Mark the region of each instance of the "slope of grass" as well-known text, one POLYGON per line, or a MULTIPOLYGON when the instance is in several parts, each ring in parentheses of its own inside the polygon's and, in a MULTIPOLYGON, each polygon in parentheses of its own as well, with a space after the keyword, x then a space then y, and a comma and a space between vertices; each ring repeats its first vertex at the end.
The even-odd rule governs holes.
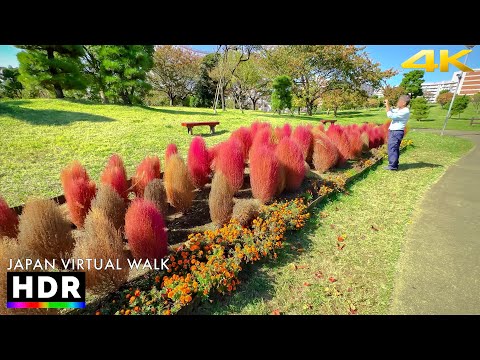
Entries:
POLYGON ((276 261, 251 266, 244 272, 243 283, 231 297, 220 297, 212 303, 205 303, 197 311, 201 313, 214 314, 268 314, 272 313, 293 314, 384 314, 389 312, 395 271, 403 240, 413 211, 420 203, 422 196, 431 185, 438 180, 448 167, 472 147, 472 143, 463 139, 416 132, 412 131, 408 137, 413 139, 415 146, 401 155, 401 172, 388 172, 379 167, 351 186, 347 192, 318 206, 313 212, 309 223, 302 231, 290 235, 285 248, 276 261))
MULTIPOLYGON (((194 133, 204 136, 209 146, 226 139, 232 131, 257 119, 270 122, 276 126, 288 121, 294 124, 307 123, 318 124, 320 118, 333 118, 332 114, 320 114, 312 117, 283 115, 253 111, 228 110, 214 115, 212 109, 180 108, 161 108, 131 107, 49 99, 36 99, 32 100, 0 100, 0 143, 2 147, 0 154, 0 192, 11 206, 21 204, 30 196, 52 197, 62 193, 59 178, 60 170, 71 161, 77 158, 85 166, 93 179, 98 179, 108 157, 113 153, 119 153, 124 159, 129 175, 133 173, 137 164, 147 155, 158 154, 163 160, 163 152, 168 142, 175 142, 184 156, 192 136, 179 124, 184 121, 220 121, 216 135, 208 135, 208 127, 195 128, 194 133)), ((338 121, 342 124, 359 123, 366 121, 383 122, 387 119, 383 110, 347 111, 339 113, 338 121)), ((442 119, 438 115, 435 121, 410 122, 413 127, 440 127, 442 119)), ((448 128, 463 128, 466 120, 457 121, 452 119, 448 128)), ((478 129, 480 124, 472 127, 478 129)))

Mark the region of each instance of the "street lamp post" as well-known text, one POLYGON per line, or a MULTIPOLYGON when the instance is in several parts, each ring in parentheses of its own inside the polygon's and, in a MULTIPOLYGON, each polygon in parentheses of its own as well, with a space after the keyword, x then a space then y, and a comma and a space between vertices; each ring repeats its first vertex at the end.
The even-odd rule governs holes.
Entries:
MULTIPOLYGON (((447 125, 448 120, 450 116, 451 110, 460 85, 461 80, 463 75, 463 71, 459 71, 461 73, 457 74, 458 78, 458 82, 449 107, 444 123, 441 133, 442 137, 444 134, 444 132, 447 125)), ((466 65, 469 53, 467 53, 465 57, 464 64, 465 65, 466 65)), ((475 46, 473 45, 465 45, 467 49, 471 49, 475 46)))

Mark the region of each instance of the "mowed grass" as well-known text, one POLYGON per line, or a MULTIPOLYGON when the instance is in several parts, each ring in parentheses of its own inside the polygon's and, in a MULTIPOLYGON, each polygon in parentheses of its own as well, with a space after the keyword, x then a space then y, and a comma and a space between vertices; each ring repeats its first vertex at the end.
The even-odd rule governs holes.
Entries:
MULTIPOLYGON (((286 122, 297 124, 318 124, 320 118, 333 118, 332 114, 320 114, 312 117, 302 116, 279 115, 257 111, 226 110, 214 115, 212 109, 131 107, 49 99, 37 99, 33 100, 0 100, 0 193, 12 207, 24 202, 30 196, 52 197, 62 193, 59 177, 61 170, 74 159, 79 160, 87 169, 92 179, 97 181, 111 153, 118 153, 123 157, 129 175, 133 174, 137 165, 145 156, 156 154, 163 160, 164 149, 168 143, 175 142, 184 157, 192 138, 180 124, 184 121, 220 121, 216 135, 210 135, 208 127, 195 128, 194 133, 204 136, 209 146, 227 139, 234 130, 241 126, 247 126, 257 119, 270 122, 274 125, 280 125, 286 122)), ((387 119, 384 110, 340 112, 337 119, 340 124, 361 123, 365 121, 381 123, 387 119)), ((438 113, 435 121, 410 122, 413 127, 440 127, 442 120, 439 114, 447 112, 433 107, 438 113)), ((448 128, 478 129, 480 125, 467 126, 467 120, 452 119, 448 128)), ((462 117, 474 112, 470 108, 462 117)))
MULTIPOLYGON (((464 139, 412 131, 407 137, 413 139, 415 146, 401 155, 401 172, 387 172, 380 165, 349 187, 347 194, 338 195, 315 208, 306 227, 299 232, 291 233, 277 260, 248 266, 242 277, 243 282, 232 296, 219 297, 212 303, 206 302, 196 311, 203 314, 346 314, 350 313, 367 314, 388 314, 390 305, 396 266, 406 231, 414 210, 419 204, 423 195, 430 186, 438 180, 448 167, 472 147, 472 143, 464 139)), ((431 239, 433 246, 436 239, 431 239)))

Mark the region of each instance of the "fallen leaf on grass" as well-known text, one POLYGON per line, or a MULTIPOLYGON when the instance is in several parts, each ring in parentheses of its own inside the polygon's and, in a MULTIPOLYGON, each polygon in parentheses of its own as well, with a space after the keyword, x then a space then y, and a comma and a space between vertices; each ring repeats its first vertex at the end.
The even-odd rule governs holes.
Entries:
POLYGON ((338 235, 337 240, 338 242, 342 242, 346 239, 347 235, 343 234, 339 236, 338 235))
POLYGON ((352 292, 352 288, 350 286, 347 290, 347 292, 352 292))
POLYGON ((357 314, 357 310, 355 306, 352 304, 350 304, 349 309, 349 310, 348 314, 351 315, 355 315, 357 314))
POLYGON ((298 269, 304 269, 309 268, 307 266, 303 265, 299 265, 295 267, 298 269))
POLYGON ((272 311, 271 315, 281 315, 280 311, 277 309, 276 309, 272 311))
POLYGON ((306 304, 303 306, 303 310, 309 310, 313 309, 313 306, 310 304, 306 304))
POLYGON ((341 244, 337 243, 337 246, 338 250, 343 250, 343 249, 345 246, 345 244, 341 244))
POLYGON ((333 277, 329 277, 328 280, 332 283, 336 282, 338 280, 333 277))
POLYGON ((303 285, 306 286, 310 286, 313 284, 306 282, 305 281, 303 285))
POLYGON ((317 278, 323 278, 323 273, 320 271, 319 271, 314 274, 317 278))
POLYGON ((328 213, 327 213, 323 211, 320 212, 320 217, 323 218, 324 218, 328 217, 328 213))
POLYGON ((379 231, 378 227, 374 226, 376 225, 371 225, 371 229, 375 231, 379 231))

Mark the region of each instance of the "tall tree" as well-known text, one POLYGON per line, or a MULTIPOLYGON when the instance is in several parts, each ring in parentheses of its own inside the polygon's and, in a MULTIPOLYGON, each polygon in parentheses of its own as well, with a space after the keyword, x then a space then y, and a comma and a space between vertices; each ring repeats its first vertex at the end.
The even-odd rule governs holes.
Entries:
POLYGON ((416 97, 411 101, 411 105, 412 117, 418 121, 427 118, 429 113, 429 108, 428 103, 426 99, 422 97, 416 97))
POLYGON ((154 49, 152 45, 105 45, 100 48, 98 54, 101 65, 100 70, 105 82, 106 88, 105 94, 115 100, 120 98, 124 104, 130 105, 137 102, 141 102, 143 97, 151 87, 146 80, 146 74, 152 68, 153 62, 152 58, 154 49))
POLYGON ((457 113, 460 119, 460 114, 464 112, 468 106, 470 99, 467 95, 462 95, 464 96, 457 96, 453 102, 453 104, 451 110, 451 115, 449 116, 457 115, 457 113))
POLYGON ((406 94, 406 90, 401 86, 394 87, 387 85, 383 90, 383 92, 384 98, 389 100, 389 102, 392 106, 396 106, 396 104, 400 96, 406 94))
POLYGON ((200 74, 198 80, 195 85, 194 91, 195 101, 194 105, 197 107, 209 107, 213 106, 217 84, 216 80, 212 79, 209 74, 217 64, 219 58, 219 54, 215 53, 205 55, 203 58, 200 65, 200 74))
POLYGON ((46 89, 54 91, 56 98, 64 98, 63 90, 81 90, 85 88, 86 84, 81 72, 82 65, 79 58, 85 53, 81 45, 18 45, 17 47, 25 50, 18 53, 17 56, 20 64, 19 69, 20 74, 19 79, 23 86, 27 87, 33 84, 38 84, 46 89))
MULTIPOLYGON (((328 92, 323 95, 322 100, 322 106, 328 110, 332 109, 334 113, 334 117, 337 117, 337 113, 340 108, 348 109, 358 107, 366 101, 366 93, 358 91, 353 92, 348 89, 336 89, 328 92)), ((378 105, 378 98, 377 103, 378 105)))
POLYGON ((164 92, 170 100, 170 106, 173 106, 174 100, 178 98, 183 100, 188 95, 193 93, 197 75, 199 71, 200 58, 191 51, 169 45, 164 45, 157 48, 154 53, 153 58, 153 67, 151 71, 148 75, 148 79, 153 88, 158 91, 164 92))
POLYGON ((423 95, 422 85, 424 81, 424 71, 420 70, 414 70, 404 74, 401 82, 400 86, 404 88, 407 94, 411 94, 412 99, 423 95))
POLYGON ((22 94, 23 87, 21 83, 18 79, 20 74, 18 69, 10 66, 5 68, 0 68, 0 91, 3 96, 10 98, 20 98, 22 94))
POLYGON ((273 91, 271 97, 271 101, 272 109, 280 114, 284 109, 291 109, 292 105, 292 82, 289 76, 283 75, 275 78, 272 85, 273 91))
POLYGON ((84 71, 88 79, 93 92, 98 92, 102 103, 108 103, 108 99, 105 93, 106 91, 106 85, 104 75, 102 71, 102 65, 100 55, 100 51, 103 45, 83 45, 84 52, 84 56, 82 58, 84 65, 84 71))
POLYGON ((251 101, 253 110, 256 110, 256 105, 259 99, 267 94, 268 94, 268 85, 269 81, 265 73, 263 61, 259 54, 254 54, 251 55, 249 60, 241 63, 234 74, 234 78, 232 81, 237 84, 238 88, 242 90, 241 95, 248 98, 251 101))
POLYGON ((445 109, 446 105, 450 103, 453 97, 453 93, 449 92, 448 90, 444 90, 439 93, 436 100, 438 104, 440 104, 443 109, 445 109))
POLYGON ((381 71, 379 64, 372 61, 362 47, 338 45, 289 45, 287 46, 275 46, 267 51, 267 58, 272 72, 276 75, 288 74, 292 79, 294 84, 293 89, 294 94, 305 101, 307 114, 312 115, 312 111, 315 104, 323 95, 330 91, 347 87, 354 92, 367 85, 377 88, 381 85, 381 81, 396 74, 392 69, 381 71))

